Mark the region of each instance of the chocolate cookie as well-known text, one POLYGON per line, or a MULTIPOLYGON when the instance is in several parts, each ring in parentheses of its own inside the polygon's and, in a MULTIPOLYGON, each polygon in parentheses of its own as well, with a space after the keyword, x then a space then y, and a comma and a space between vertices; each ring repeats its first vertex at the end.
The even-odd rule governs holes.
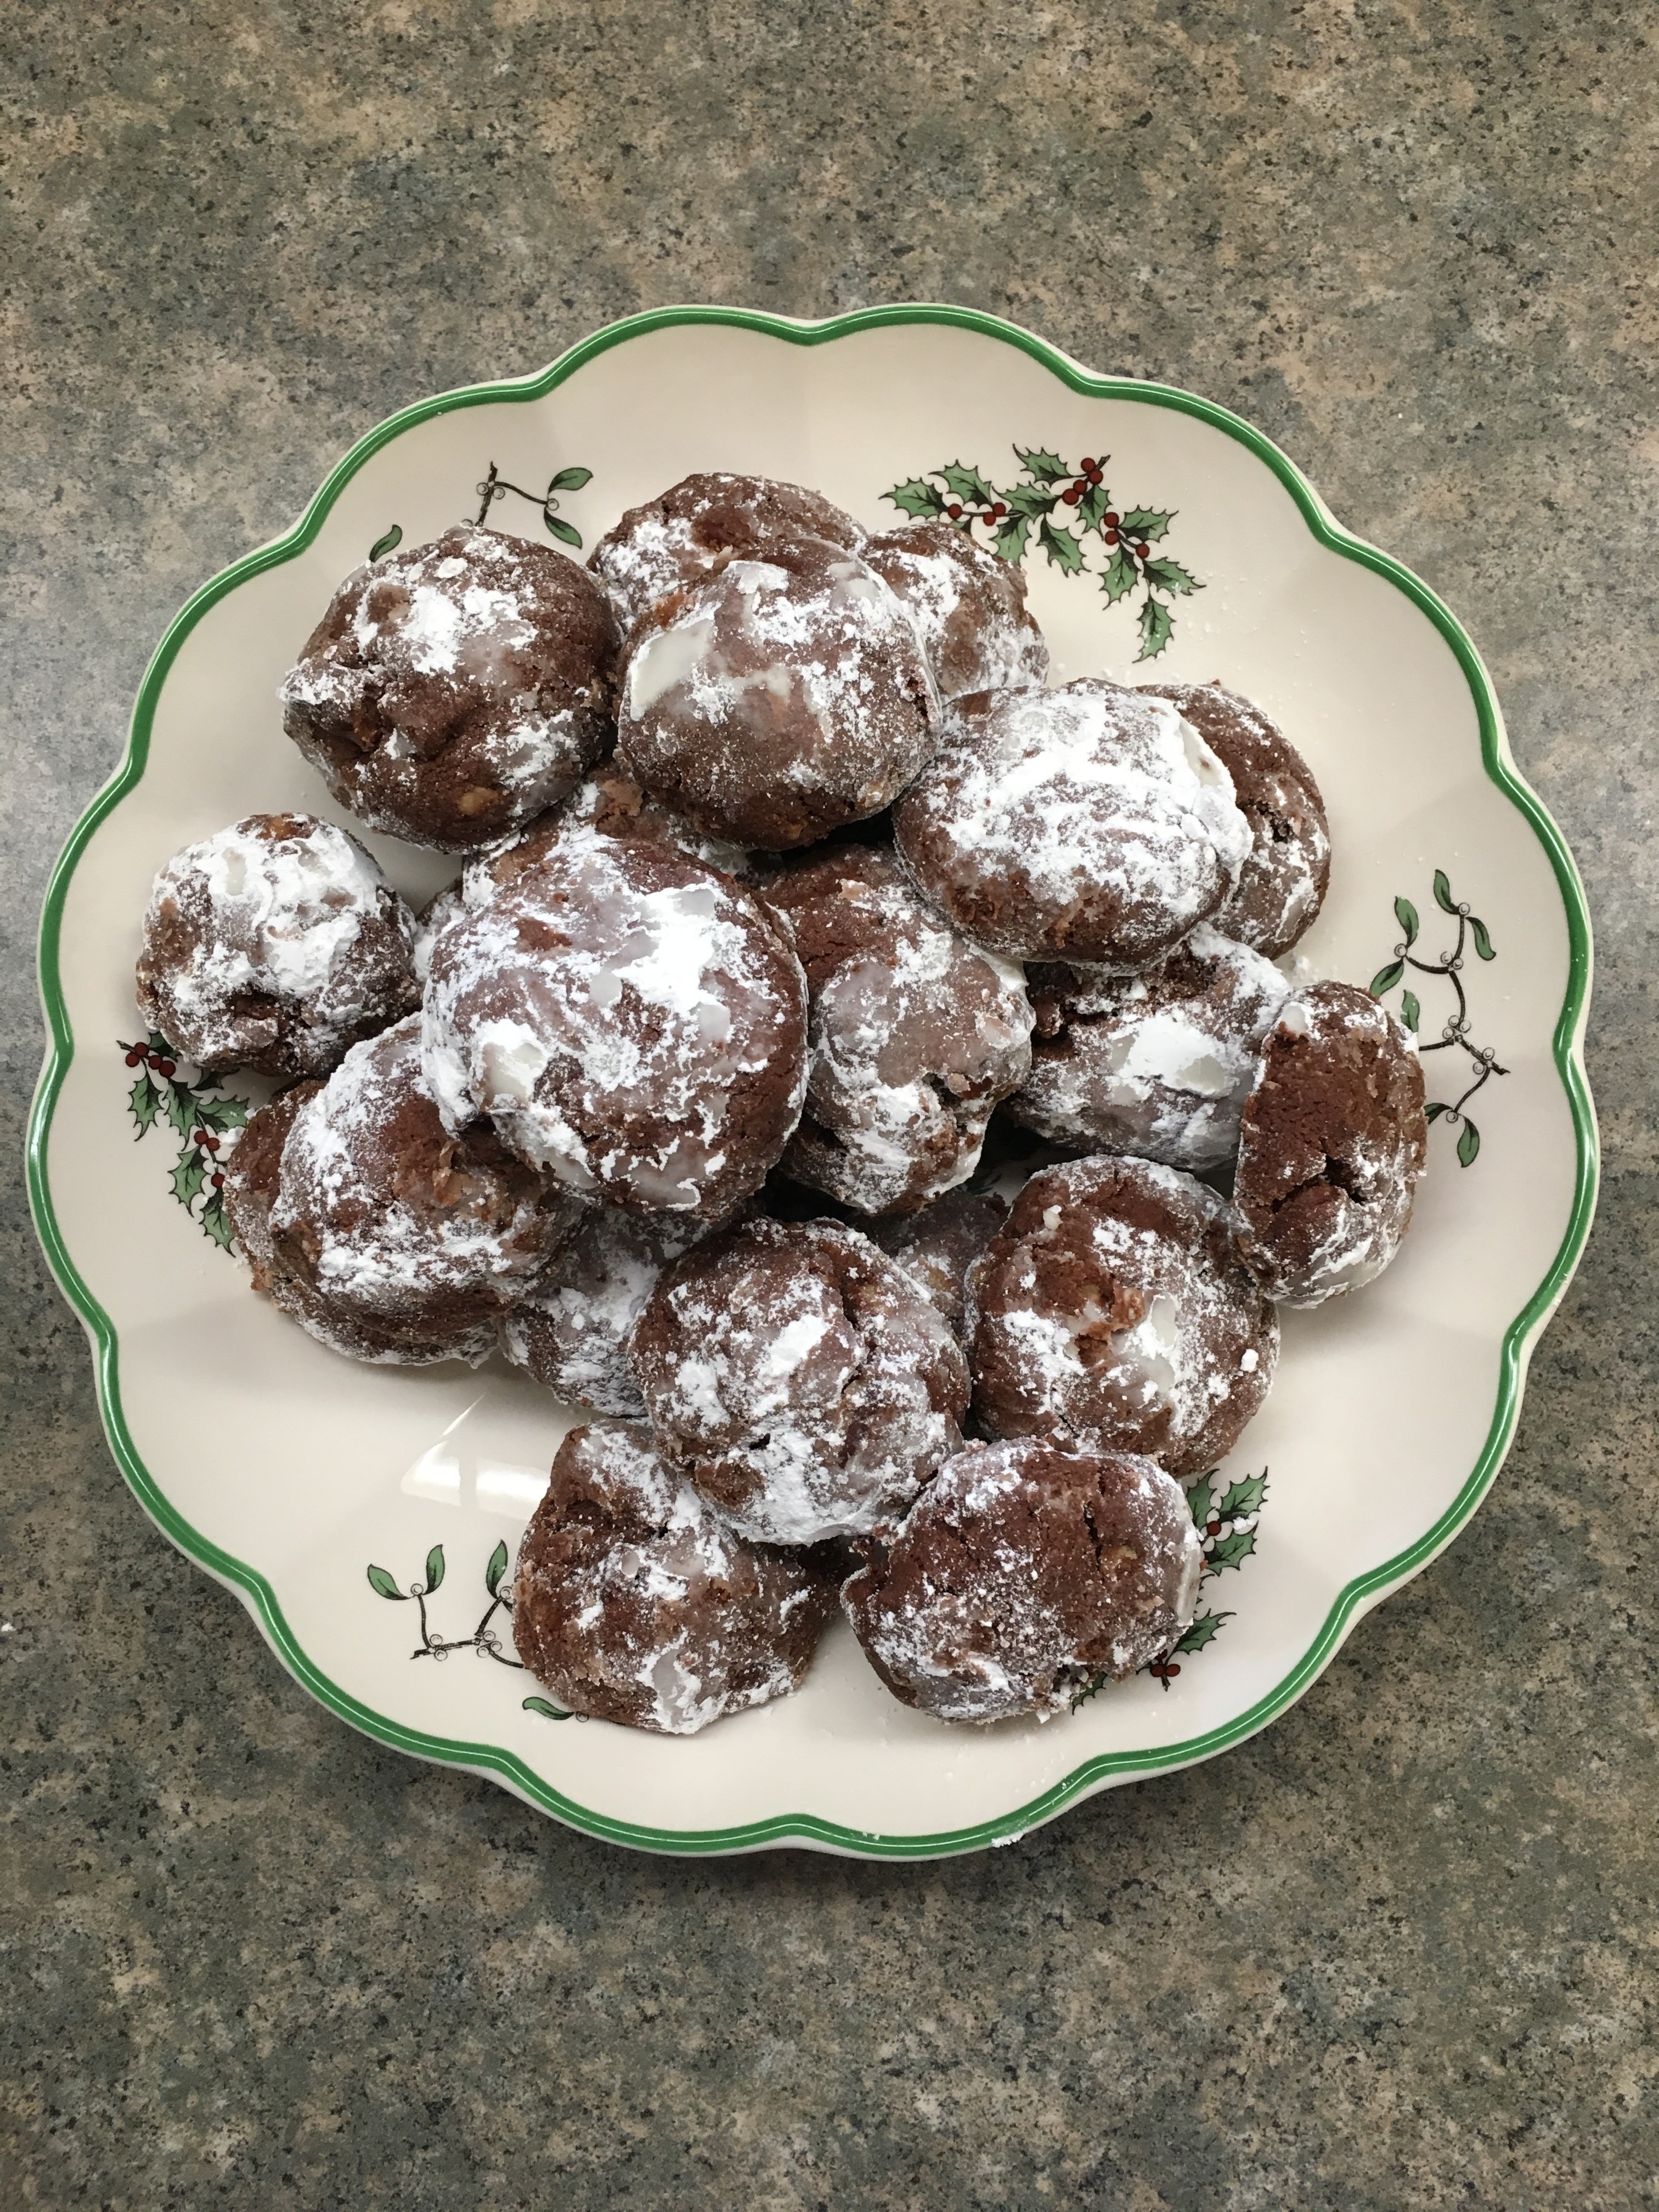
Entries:
POLYGON ((1218 931, 1273 958, 1293 946, 1316 920, 1328 890, 1330 862, 1329 831, 1322 799, 1308 764, 1273 723, 1249 702, 1213 683, 1206 685, 1147 685, 1145 691, 1171 702, 1220 759, 1231 777, 1237 803, 1251 827, 1252 844, 1234 890, 1212 918, 1218 931))
POLYGON ((733 561, 710 577, 659 602, 630 635, 620 705, 618 760, 645 789, 708 835, 769 851, 790 850, 885 808, 931 757, 939 737, 940 702, 912 623, 890 586, 854 552, 805 539, 770 545, 762 556, 733 561))
POLYGON ((1374 1279, 1394 1258, 1411 1219, 1416 1185, 1425 1164, 1427 1136, 1422 1069, 1412 1039, 1393 1016, 1364 989, 1328 981, 1298 992, 1285 1002, 1265 1044, 1259 1078, 1243 1111, 1235 1199, 1241 1221, 1240 1244, 1249 1267, 1271 1296, 1288 1304, 1308 1307, 1374 1279))
POLYGON ((890 851, 851 843, 789 865, 765 886, 765 903, 788 921, 810 992, 808 1089, 802 1120, 782 1160, 786 1173, 869 1216, 911 1210, 973 1174, 992 1111, 1029 1073, 1030 1012, 1019 969, 968 944, 921 900, 890 851))
POLYGON ((975 542, 967 531, 948 521, 918 522, 865 541, 862 556, 890 585, 911 614, 944 698, 1004 688, 1042 684, 1049 670, 1049 649, 1026 605, 1026 580, 1022 568, 975 542))
POLYGON ((721 839, 705 836, 661 802, 650 797, 626 771, 611 762, 592 773, 567 798, 512 837, 468 862, 464 879, 465 902, 471 907, 482 904, 558 845, 585 836, 599 835, 665 845, 741 883, 758 882, 771 871, 762 857, 721 839))
POLYGON ((365 848, 335 825, 307 814, 250 816, 177 854, 157 875, 145 917, 136 981, 139 1007, 147 1024, 207 1075, 240 1067, 288 1079, 325 1073, 338 1064, 352 1044, 382 1030, 420 1003, 414 964, 415 918, 365 848))
POLYGON ((805 984, 798 960, 750 896, 735 884, 665 845, 596 836, 556 846, 492 899, 444 930, 434 948, 423 1012, 426 1074, 448 1127, 457 1130, 485 1115, 519 1157, 586 1197, 643 1212, 663 1210, 720 1218, 759 1186, 799 1120, 805 1076, 805 984))
POLYGON ((524 1664, 564 1706, 579 1714, 667 1734, 689 1735, 724 1717, 788 1693, 800 1684, 836 1601, 837 1556, 830 1550, 787 1550, 744 1540, 656 1455, 648 1431, 633 1424, 604 1422, 575 1430, 565 1437, 554 1461, 548 1490, 523 1537, 515 1572, 512 1616, 514 1643, 524 1664))
POLYGON ((778 543, 808 538, 856 551, 865 532, 853 519, 815 491, 769 478, 707 472, 687 477, 658 498, 628 512, 593 550, 587 564, 611 597, 624 633, 660 598, 698 583, 732 558, 750 558, 778 543))
POLYGON ((1139 1160, 1096 1158, 1063 1164, 1033 1175, 1016 1198, 1008 1219, 968 1279, 975 1411, 994 1436, 1092 1437, 1105 1448, 1154 1456, 1174 1475, 1202 1472, 1220 1462, 1265 1399, 1278 1358, 1279 1327, 1273 1308, 1243 1267, 1233 1243, 1231 1210, 1212 1189, 1176 1170, 1139 1160))
POLYGON ((325 1086, 322 1078, 295 1082, 252 1115, 223 1160, 223 1200, 240 1251, 249 1265, 255 1290, 270 1296, 286 1310, 292 1310, 295 1301, 288 1296, 286 1281, 276 1259, 270 1224, 270 1211, 278 1195, 283 1149, 300 1109, 325 1086))
POLYGON ((871 1664, 897 1698, 944 1720, 986 1723, 1030 1712, 1045 1720, 1066 1711, 1103 1677, 1120 1680, 1170 1650, 1192 1622, 1204 1555, 1182 1488, 1150 1459, 1044 1437, 969 1446, 947 1463, 896 1532, 870 1540, 868 1563, 845 1584, 842 1601, 871 1664))
POLYGON ((246 1161, 246 1193, 234 1192, 232 1216, 277 1302, 331 1347, 362 1359, 416 1364, 457 1356, 477 1363, 494 1347, 498 1316, 526 1291, 580 1218, 580 1208, 517 1162, 486 1126, 457 1138, 445 1129, 421 1074, 418 1017, 412 1016, 377 1038, 355 1048, 328 1082, 298 1106, 282 1146, 276 1195, 268 1200, 269 1146, 246 1161), (269 1203, 262 1239, 255 1209, 269 1203))
POLYGON ((1261 1043, 1291 988, 1283 975, 1261 956, 1200 924, 1158 967, 1134 976, 1060 964, 1032 966, 1026 981, 1036 1018, 1030 1076, 1007 1107, 1013 1118, 1061 1146, 1128 1153, 1194 1171, 1222 1165, 1237 1152, 1240 1115, 1255 1081, 1261 1043))
POLYGON ((947 1324, 907 1273, 860 1233, 828 1219, 795 1224, 758 1217, 697 1247, 663 1277, 633 1328, 633 1365, 661 1449, 747 1535, 794 1545, 866 1529, 901 1512, 959 1442, 969 1388, 966 1364, 947 1324))
POLYGON ((1009 1209, 1005 1200, 995 1194, 957 1188, 910 1215, 872 1224, 868 1232, 873 1240, 906 1269, 960 1337, 964 1328, 966 1276, 1005 1221, 1009 1209))
POLYGON ((372 828, 447 852, 466 852, 495 842, 562 797, 612 744, 618 635, 607 599, 585 571, 551 548, 477 526, 459 526, 428 544, 395 552, 347 577, 281 688, 285 729, 343 805, 372 828))
POLYGON ((1160 958, 1229 897, 1250 841, 1222 763, 1168 702, 1090 677, 1053 691, 1029 690, 984 693, 953 703, 945 743, 894 811, 899 853, 922 889, 969 937, 1013 958, 1075 961, 1138 969, 1160 958))

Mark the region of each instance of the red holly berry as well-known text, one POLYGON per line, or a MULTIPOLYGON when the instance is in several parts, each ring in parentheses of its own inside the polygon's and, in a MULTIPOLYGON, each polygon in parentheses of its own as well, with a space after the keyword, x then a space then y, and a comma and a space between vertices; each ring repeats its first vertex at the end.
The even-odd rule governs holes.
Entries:
POLYGON ((202 1140, 206 1149, 211 1153, 216 1153, 220 1147, 221 1141, 218 1137, 210 1133, 204 1133, 202 1140))
POLYGON ((1085 471, 1091 484, 1099 485, 1103 480, 1103 472, 1099 466, 1091 466, 1085 471))
POLYGON ((1135 544, 1134 550, 1137 555, 1143 559, 1147 558, 1149 549, 1147 543, 1141 541, 1135 544))
POLYGON ((948 505, 945 511, 949 518, 954 520, 960 519, 963 510, 961 504, 957 501, 948 505))
POLYGON ((166 1079, 171 1079, 176 1072, 176 1063, 169 1059, 163 1059, 155 1063, 160 1073, 166 1079))
POLYGON ((1006 503, 999 501, 994 506, 991 511, 991 520, 994 520, 1002 518, 1008 511, 1006 503))
POLYGON ((225 1178, 223 1172, 213 1174, 210 1180, 212 1188, 216 1189, 221 1188, 224 1185, 225 1178))
POLYGON ((1166 1667, 1165 1671, 1166 1679, 1171 1679, 1179 1674, 1182 1670, 1178 1663, 1170 1663, 1166 1667))
POLYGON ((146 1056, 142 1050, 128 1050, 125 1055, 125 1064, 129 1068, 133 1067, 143 1061, 146 1056))
POLYGON ((1103 518, 1103 522, 1108 530, 1115 531, 1118 528, 1121 519, 1117 513, 1109 511, 1103 518))
POLYGON ((1079 504, 1082 495, 1082 487, 1075 483, 1064 489, 1060 495, 1063 503, 1074 507, 1079 504))
POLYGON ((1214 1535, 1218 1534, 1222 1524, 1219 1516, 1212 1516, 1206 1523, 1206 1534, 1214 1535))
POLYGON ((1119 542, 1119 533, 1115 530, 1109 530, 1104 532, 1104 541, 1108 546, 1115 547, 1119 542))
POLYGON ((1085 457, 1080 465, 1082 472, 1085 475, 1091 475, 1095 471, 1097 465, 1095 459, 1091 457, 1085 457))

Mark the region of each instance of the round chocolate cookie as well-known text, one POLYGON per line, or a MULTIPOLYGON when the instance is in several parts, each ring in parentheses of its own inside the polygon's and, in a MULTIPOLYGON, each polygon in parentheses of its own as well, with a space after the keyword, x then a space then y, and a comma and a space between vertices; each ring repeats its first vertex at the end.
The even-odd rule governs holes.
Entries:
POLYGON ((1031 1012, 1018 969, 969 945, 923 903, 889 850, 849 843, 789 865, 765 886, 764 902, 790 924, 810 992, 808 1083, 803 1118, 782 1160, 786 1173, 867 1215, 908 1211, 973 1174, 992 1111, 1029 1073, 1031 1012))
POLYGON ((1243 1266, 1233 1243, 1230 1208, 1215 1192, 1185 1174, 1142 1160, 1096 1158, 1063 1164, 1033 1175, 1016 1199, 1007 1221, 969 1276, 969 1345, 975 1383, 974 1409, 993 1436, 1092 1437, 1108 1449, 1147 1454, 1178 1476, 1204 1471, 1219 1462, 1265 1399, 1278 1358, 1279 1326, 1272 1306, 1243 1266))
POLYGON ((1049 670, 1049 649, 1026 605, 1026 579, 1020 567, 975 543, 966 530, 947 521, 917 522, 865 541, 862 556, 890 585, 912 616, 943 696, 948 699, 977 691, 1042 684, 1049 670))
POLYGON ((966 1276, 1005 1221, 1009 1208, 1004 1199, 992 1193, 957 1188, 946 1194, 916 1212, 871 1224, 869 1235, 914 1278, 927 1296, 960 1337, 964 1326, 966 1276))
POLYGON ((283 1149, 300 1109, 325 1086, 321 1078, 294 1083, 252 1115, 223 1160, 222 1198, 238 1245, 251 1270, 254 1290, 271 1296, 284 1310, 293 1311, 295 1303, 276 1258, 269 1218, 278 1194, 283 1149))
POLYGON ((895 808, 895 834, 900 854, 924 890, 969 937, 1013 958, 1074 961, 1138 969, 1161 957, 1228 898, 1250 842, 1223 764, 1168 702, 1090 677, 1051 691, 1023 690, 981 694, 954 703, 940 750, 895 808))
POLYGON ((553 1462, 549 1487, 522 1540, 514 1577, 512 1619, 514 1643, 526 1668, 573 1712, 667 1734, 689 1735, 726 1716, 787 1694, 800 1684, 836 1598, 837 1560, 834 1551, 787 1550, 744 1540, 657 1455, 648 1430, 633 1424, 609 1421, 576 1429, 565 1437, 553 1462))
POLYGON ((1212 918, 1217 930, 1272 958, 1292 947, 1316 919, 1328 887, 1331 842, 1322 798, 1306 762, 1273 723, 1249 702, 1212 684, 1205 685, 1147 685, 1146 694, 1170 701, 1224 764, 1234 785, 1235 799, 1250 827, 1253 842, 1234 890, 1212 918))
POLYGON ((1394 1258, 1411 1219, 1416 1185, 1425 1164, 1427 1137, 1421 1064, 1409 1034, 1368 992, 1349 984, 1326 981, 1299 991, 1285 1003, 1264 1046, 1258 1079, 1243 1111, 1235 1196, 1244 1258, 1270 1296, 1292 1306, 1311 1306, 1374 1279, 1394 1258))
POLYGON ((900 1513, 958 1443, 969 1388, 966 1364, 948 1325, 910 1276, 860 1233, 829 1219, 791 1224, 760 1217, 710 1240, 679 1261, 660 1281, 633 1328, 633 1365, 661 1449, 745 1534, 797 1545, 866 1529, 900 1513))
POLYGON ((636 1214, 611 1206, 590 1208, 581 1226, 528 1297, 502 1318, 500 1345, 507 1358, 568 1401, 586 1405, 602 1413, 638 1419, 646 1410, 628 1354, 632 1326, 665 1269, 709 1231, 710 1224, 684 1213, 636 1214))
MULTIPOLYGON (((526 1291, 580 1218, 580 1208, 564 1194, 549 1191, 483 1126, 458 1139, 445 1129, 421 1074, 419 1018, 412 1016, 377 1038, 356 1047, 326 1084, 299 1105, 281 1148, 278 1182, 261 1246, 249 1235, 250 1256, 270 1273, 271 1294, 321 1341, 356 1358, 416 1364, 459 1356, 477 1364, 494 1347, 498 1315, 526 1291)), ((250 1161, 247 1197, 233 1200, 233 1221, 248 1231, 268 1185, 250 1161)))
POLYGON ((752 854, 722 839, 704 836, 688 822, 645 793, 631 775, 612 762, 594 771, 564 799, 508 840, 468 861, 464 878, 464 896, 470 908, 481 905, 538 862, 556 845, 593 834, 665 845, 742 883, 757 882, 769 872, 752 854))
POLYGON ((1170 1650, 1191 1623, 1203 1568, 1202 1549, 1182 1488, 1150 1458, 1042 1437, 993 1444, 970 1444, 948 1462, 895 1534, 880 1533, 866 1546, 869 1560, 843 1587, 843 1603, 872 1666, 898 1699, 945 1721, 984 1723, 1030 1712, 1045 1720, 1071 1709, 1080 1694, 1107 1679, 1121 1680, 1170 1650))
POLYGON ((458 1130, 484 1115, 520 1157, 586 1197, 642 1211, 667 1210, 719 1218, 758 1187, 794 1129, 805 1091, 806 990, 799 963, 773 924, 742 888, 665 845, 596 836, 556 846, 489 902, 445 928, 434 947, 423 1011, 426 1074, 448 1127, 458 1130))
POLYGON ((1261 1044, 1291 986, 1267 959, 1201 923, 1156 968, 1133 977, 1061 964, 1033 966, 1026 980, 1036 1016, 1031 1073, 1007 1109, 1014 1118, 1059 1146, 1126 1152, 1194 1172, 1221 1165, 1235 1155, 1243 1103, 1254 1085, 1261 1044))
POLYGON ((708 835, 770 851, 790 850, 885 808, 931 757, 939 738, 940 702, 913 623, 890 587, 854 553, 812 539, 775 544, 659 602, 630 635, 621 696, 617 758, 644 788, 708 835))
POLYGON ((628 512, 593 550, 587 564, 608 592, 625 632, 661 597, 696 584, 732 559, 763 554, 775 544, 809 538, 855 551, 863 542, 864 532, 852 518, 812 489, 763 477, 708 472, 687 477, 658 498, 628 512))
POLYGON ((344 831, 309 814, 253 815, 175 854, 156 877, 145 918, 136 981, 139 1007, 148 1024, 207 1075, 240 1067, 287 1079, 325 1073, 338 1064, 352 1044, 382 1030, 418 1005, 421 993, 413 964, 415 918, 368 852, 344 831))
POLYGON ((608 600, 584 570, 553 549, 477 526, 459 526, 428 544, 397 551, 347 577, 280 690, 286 730, 342 803, 372 828, 447 852, 467 852, 495 841, 562 796, 612 744, 618 636, 608 600))

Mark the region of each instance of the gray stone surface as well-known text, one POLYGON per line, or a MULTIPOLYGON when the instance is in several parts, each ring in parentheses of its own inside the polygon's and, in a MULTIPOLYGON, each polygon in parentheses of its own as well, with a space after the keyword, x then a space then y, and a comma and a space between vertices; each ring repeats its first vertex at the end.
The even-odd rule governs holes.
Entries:
POLYGON ((3 1214, 3 1805, 0 2203, 15 2205, 986 2207, 1634 2207, 1659 2194, 1652 1433, 1655 1426, 1655 511, 1659 510, 1654 14, 1616 1, 992 6, 961 0, 738 6, 698 0, 372 0, 362 8, 15 2, 0 18, 8 601, 5 1114, 18 1133, 40 1046, 27 961, 51 854, 114 760, 148 647, 195 582, 290 518, 346 443, 393 405, 444 386, 531 368, 608 318, 660 301, 712 298, 808 313, 906 297, 949 297, 1022 319, 1093 363, 1169 378, 1237 407, 1285 442, 1349 524, 1409 558, 1464 614, 1497 676, 1520 759, 1577 847, 1601 931, 1592 1060, 1608 1157, 1600 1229, 1534 1370, 1520 1437, 1498 1492, 1451 1553, 1364 1626, 1311 1696, 1266 1735, 1214 1765, 1097 1800, 1018 1847, 939 1867, 880 1869, 791 1855, 718 1865, 642 1861, 569 1836, 487 1786, 404 1761, 349 1734, 281 1675, 239 1609, 148 1528, 100 1443, 82 1339, 46 1276, 15 1188, 3 1214))

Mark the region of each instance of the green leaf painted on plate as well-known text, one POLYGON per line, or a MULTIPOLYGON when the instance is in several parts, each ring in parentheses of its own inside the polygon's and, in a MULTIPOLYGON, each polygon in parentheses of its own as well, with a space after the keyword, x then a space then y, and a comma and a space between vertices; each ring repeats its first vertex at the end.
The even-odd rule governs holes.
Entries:
POLYGON ((1144 566, 1143 574, 1148 584, 1179 595, 1186 595, 1201 587, 1181 563, 1166 556, 1148 558, 1144 566))
POLYGON ((1255 1552, 1256 1546, 1255 1531, 1252 1530, 1236 1530, 1227 1536, 1218 1540, 1208 1555, 1208 1565, 1212 1571, 1238 1568, 1244 1559, 1255 1552))
POLYGON ((372 1588, 383 1598, 402 1601, 406 1595, 398 1586, 392 1576, 381 1567, 371 1564, 367 1570, 367 1576, 372 1588))
POLYGON ((994 550, 1005 560, 1016 563, 1024 558, 1031 525, 1030 517, 1012 513, 997 526, 993 541, 994 550))
POLYGON ((943 515, 946 503, 945 497, 936 486, 925 479, 918 477, 892 489, 884 496, 914 519, 926 519, 943 515))
POLYGON ((1226 1520, 1255 1513, 1261 1510, 1265 1494, 1267 1477, 1265 1471, 1261 1476, 1245 1478, 1231 1485, 1215 1510, 1221 1518, 1226 1520))
POLYGON ((1017 485, 1006 495, 1006 502, 1011 514, 1033 519, 1053 514, 1058 503, 1057 496, 1053 491, 1040 485, 1017 485))
POLYGON ((1470 916, 1469 926, 1478 956, 1484 961, 1492 961, 1496 956, 1486 924, 1477 917, 1470 916))
POLYGON ((592 480, 592 471, 589 469, 578 465, 562 469, 552 478, 550 486, 550 494, 563 491, 574 491, 582 489, 592 480))
POLYGON ((1443 871, 1437 869, 1433 878, 1433 892, 1437 904, 1445 911, 1450 914, 1456 913, 1456 905, 1452 897, 1448 878, 1443 871))
POLYGON ((1174 1647, 1176 1653, 1190 1653, 1200 1650, 1212 1641, 1224 1620, 1232 1617, 1231 1611, 1206 1613, 1195 1619, 1174 1647))
POLYGON ((522 1700, 522 1710, 528 1711, 553 1721, 564 1721, 574 1717, 571 1711, 556 1707, 545 1698, 532 1695, 522 1700))
POLYGON ((1104 483, 1091 484, 1083 495, 1078 505, 1079 517, 1085 531, 1097 527, 1109 507, 1109 494, 1104 483))
POLYGON ((1115 604, 1136 587, 1139 579, 1139 573, 1133 560, 1121 549, 1115 551, 1101 575, 1102 587, 1109 604, 1115 604))
POLYGON ((956 461, 937 471, 945 480, 953 497, 965 504, 989 507, 995 503, 996 493, 978 470, 956 461))
POLYGON ((487 1565, 485 1579, 488 1594, 492 1597, 495 1596, 507 1565, 508 1553, 506 1543, 502 1540, 498 1542, 487 1565))
POLYGON ((190 1145, 185 1151, 169 1177, 174 1196, 187 1209, 191 1207, 205 1185, 206 1173, 204 1155, 198 1148, 190 1145))
POLYGON ((544 512, 544 519, 547 530, 562 543, 578 548, 582 544, 581 535, 574 526, 558 516, 544 512))
POLYGON ((139 1077, 129 1095, 129 1107, 137 1125, 137 1134, 141 1137, 154 1125, 161 1105, 160 1093, 146 1072, 139 1077))
POLYGON ((1136 656, 1137 662, 1156 658, 1168 644, 1174 626, 1170 609, 1162 602, 1149 597, 1142 605, 1139 621, 1140 648, 1136 656))
POLYGON ((1378 971, 1373 977, 1369 987, 1371 995, 1380 997, 1401 981, 1405 972, 1403 961, 1396 960, 1378 971))
POLYGON ((151 1053, 161 1057, 172 1059, 176 1061, 181 1055, 177 1053, 168 1041, 158 1032, 151 1031, 149 1035, 149 1048, 151 1053))
POLYGON ((1425 1110, 1426 1121, 1431 1123, 1449 1109, 1444 1103, 1435 1102, 1426 1104, 1425 1110))
POLYGON ((1210 1517, 1213 1496, 1212 1479, 1215 1470, 1201 1476, 1185 1492, 1194 1523, 1201 1530, 1210 1517))
POLYGON ((1173 511, 1164 513, 1154 511, 1136 509, 1122 514, 1119 526, 1123 536, 1139 541, 1155 542, 1163 537, 1173 515, 1173 511))
POLYGON ((1480 1134, 1475 1124, 1466 1116, 1457 1141, 1456 1151, 1460 1164, 1466 1168, 1474 1163, 1480 1148, 1480 1134))
POLYGON ((1084 553, 1077 538, 1068 531, 1057 531, 1045 520, 1039 526, 1038 541, 1052 565, 1059 568, 1067 574, 1076 573, 1084 567, 1084 553))
POLYGON ((229 1250, 234 1240, 234 1231, 223 1201, 222 1193, 216 1191, 210 1194, 199 1216, 200 1224, 209 1237, 222 1249, 229 1250))
POLYGON ((164 1081, 161 1103, 167 1118, 180 1136, 187 1138, 198 1123, 196 1109, 198 1103, 189 1087, 175 1079, 164 1081))
POLYGON ((1419 1030, 1421 1012, 1420 1002, 1415 994, 1408 989, 1403 993, 1401 1003, 1401 1018, 1406 1027, 1414 1034, 1419 1030))
POLYGON ((1042 483, 1052 484, 1069 480, 1074 472, 1056 454, 1045 449, 1021 449, 1016 446, 1013 450, 1024 471, 1042 483))
POLYGON ((426 1594, 430 1595, 441 1586, 445 1575, 445 1559, 442 1545, 435 1545, 428 1553, 425 1565, 426 1582, 426 1594))
POLYGON ((1394 902, 1394 909, 1408 947, 1416 941, 1419 928, 1419 916, 1413 903, 1402 896, 1396 896, 1394 902))
POLYGON ((401 544, 403 535, 400 526, 394 523, 371 547, 368 556, 369 562, 377 562, 395 550, 401 544))
POLYGON ((249 1117, 250 1109, 246 1102, 231 1098, 198 1100, 194 1110, 194 1123, 218 1133, 244 1127, 249 1117))

